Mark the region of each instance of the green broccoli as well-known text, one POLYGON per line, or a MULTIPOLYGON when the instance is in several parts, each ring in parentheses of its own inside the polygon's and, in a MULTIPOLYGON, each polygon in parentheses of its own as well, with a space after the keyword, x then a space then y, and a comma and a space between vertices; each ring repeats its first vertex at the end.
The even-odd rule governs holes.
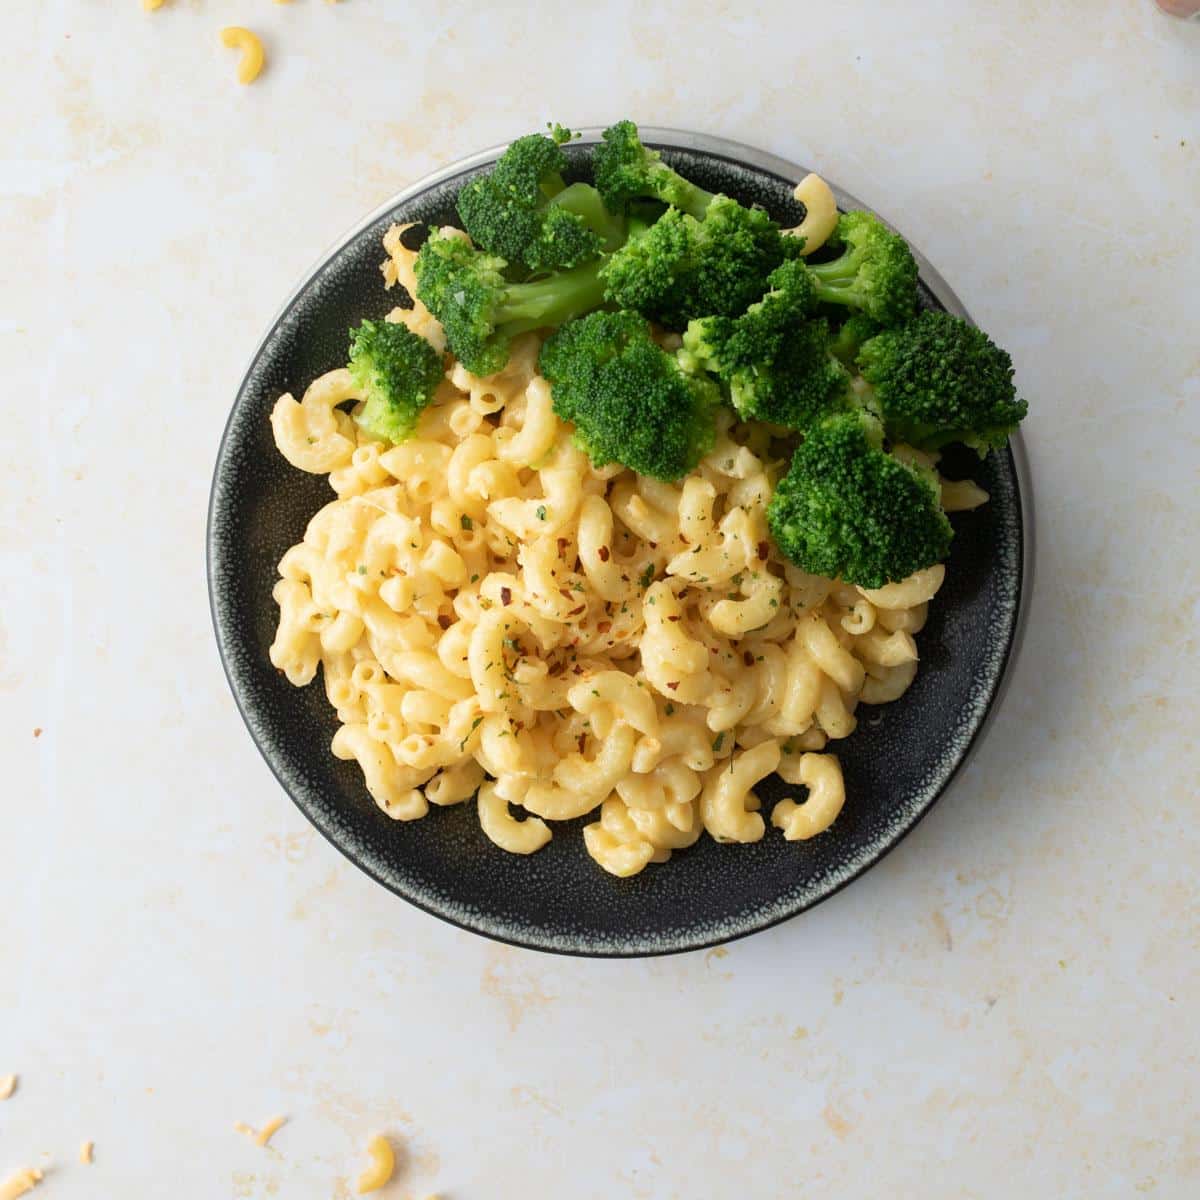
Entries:
POLYGON ((670 328, 683 329, 691 318, 716 315, 736 316, 763 295, 769 274, 785 260, 798 254, 801 243, 784 235, 764 210, 746 208, 727 196, 715 196, 700 219, 671 208, 645 230, 637 221, 631 222, 629 241, 608 260, 604 272, 607 298, 623 308, 634 309, 670 328))
POLYGON ((931 451, 953 442, 963 442, 984 456, 990 448, 1001 448, 1026 414, 1028 403, 1015 397, 1011 357, 977 327, 942 311, 925 311, 901 328, 884 331, 864 342, 856 358, 862 374, 873 390, 872 402, 883 421, 889 438, 931 451))
POLYGON ((830 352, 850 369, 854 366, 859 350, 863 343, 881 331, 882 326, 864 312, 852 312, 850 316, 840 325, 830 345, 830 352))
POLYGON ((596 257, 606 243, 611 248, 620 242, 620 222, 606 210, 597 190, 585 184, 565 185, 562 174, 568 164, 559 143, 572 137, 569 131, 554 126, 552 138, 538 133, 514 140, 490 172, 469 182, 460 191, 456 203, 465 228, 478 247, 534 272, 570 268, 596 257))
POLYGON ((907 243, 872 214, 853 210, 840 216, 830 245, 844 248, 839 256, 829 261, 807 264, 816 284, 817 295, 823 301, 858 309, 885 326, 903 323, 915 311, 918 269, 907 243))
POLYGON ((605 130, 593 158, 595 184, 612 212, 624 212, 631 201, 646 198, 657 199, 700 219, 714 196, 688 181, 663 162, 659 152, 648 150, 642 143, 636 126, 631 120, 623 120, 605 130))
POLYGON ((374 436, 400 443, 413 432, 421 413, 431 402, 443 375, 443 358, 430 343, 400 323, 365 320, 351 334, 349 369, 356 383, 366 394, 364 406, 358 418, 360 425, 374 436))
POLYGON ((802 263, 793 261, 780 266, 770 277, 771 291, 739 317, 708 317, 691 321, 684 336, 684 347, 729 387, 731 400, 742 419, 755 419, 801 431, 834 409, 845 407, 849 398, 850 374, 831 354, 828 322, 811 316, 815 303, 812 281, 802 263))
POLYGON ((767 507, 768 524, 781 553, 806 572, 874 589, 945 559, 952 536, 951 526, 940 506, 939 489, 929 473, 909 467, 883 451, 881 425, 870 415, 861 411, 831 416, 813 428, 796 451, 787 475, 780 481, 767 507))
POLYGON ((693 468, 714 442, 714 410, 720 400, 719 388, 701 372, 694 372, 687 354, 668 354, 653 340, 648 322, 634 312, 597 312, 562 326, 541 348, 540 371, 551 383, 554 410, 561 418, 574 422, 577 442, 598 466, 615 460, 639 473, 666 481, 676 480, 693 468))
POLYGON ((585 226, 599 237, 599 253, 610 253, 620 247, 626 239, 626 223, 624 217, 612 214, 606 207, 598 191, 589 184, 579 182, 568 185, 549 200, 549 208, 557 208, 579 217, 585 226))
POLYGON ((434 231, 420 250, 415 265, 418 298, 440 320, 450 348, 468 370, 478 375, 492 375, 507 363, 510 339, 522 332, 554 326, 597 307, 604 299, 599 259, 531 283, 511 283, 503 275, 508 264, 503 258, 474 249, 466 239, 452 231, 434 231))

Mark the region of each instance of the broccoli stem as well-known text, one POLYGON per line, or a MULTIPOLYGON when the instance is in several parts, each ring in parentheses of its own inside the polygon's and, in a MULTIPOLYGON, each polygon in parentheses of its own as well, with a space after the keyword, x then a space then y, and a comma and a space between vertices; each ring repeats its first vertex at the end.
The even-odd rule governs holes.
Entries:
POLYGON ((854 305, 857 292, 859 261, 860 256, 856 250, 848 248, 839 257, 828 262, 806 265, 815 282, 815 291, 818 298, 827 303, 854 305))
POLYGON ((509 285, 495 313, 495 325, 503 327, 506 334, 510 336, 551 325, 556 326, 599 306, 603 302, 604 285, 600 277, 601 259, 537 281, 509 285))
POLYGON ((563 192, 566 187, 564 180, 560 172, 550 172, 542 177, 538 185, 540 191, 547 199, 551 199, 563 192))
POLYGON ((701 188, 680 176, 676 175, 661 189, 660 198, 698 220, 703 220, 707 210, 715 195, 701 188))
POLYGON ((854 258, 854 252, 848 250, 837 258, 828 262, 815 264, 807 264, 810 274, 814 276, 819 283, 833 287, 850 284, 854 281, 858 265, 854 258))
POLYGON ((643 215, 631 213, 628 219, 627 227, 628 239, 631 241, 645 233, 652 227, 653 221, 643 215))
POLYGON ((568 186, 553 196, 550 203, 578 215, 590 229, 603 239, 603 250, 609 254, 625 242, 626 234, 624 224, 621 218, 610 213, 595 188, 585 183, 576 183, 568 186))

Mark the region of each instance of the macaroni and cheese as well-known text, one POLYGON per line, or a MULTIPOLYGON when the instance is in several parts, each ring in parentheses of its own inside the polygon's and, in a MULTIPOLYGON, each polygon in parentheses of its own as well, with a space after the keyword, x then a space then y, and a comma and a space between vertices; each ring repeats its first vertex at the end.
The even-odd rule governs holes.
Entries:
MULTIPOLYGON (((784 464, 772 454, 772 431, 722 413, 714 449, 676 486, 616 466, 594 467, 554 412, 548 385, 537 373, 539 337, 525 333, 501 373, 479 379, 454 362, 411 439, 395 446, 369 438, 344 409, 362 399, 348 370, 334 370, 313 381, 302 397, 280 396, 270 419, 278 449, 295 467, 327 474, 336 497, 311 518, 303 539, 283 556, 274 595, 281 613, 270 661, 299 687, 318 674, 341 725, 331 745, 336 757, 356 761, 378 807, 398 821, 418 819, 435 807, 474 801, 486 837, 513 854, 533 854, 551 839, 553 822, 594 815, 584 831, 585 849, 605 871, 628 877, 709 835, 720 842, 754 842, 773 825, 790 841, 815 837, 834 822, 845 800, 841 769, 827 744, 855 730, 858 706, 894 701, 913 682, 918 656, 915 638, 945 574, 940 565, 874 592, 805 574, 779 556, 767 531, 765 507, 784 464), (798 789, 765 819, 755 787, 773 773, 798 789)), ((386 237, 385 277, 415 295, 413 258, 394 226, 386 237)), ((388 316, 445 349, 439 324, 419 301, 388 316)), ((945 484, 947 501, 966 508, 987 499, 974 485, 945 484)))

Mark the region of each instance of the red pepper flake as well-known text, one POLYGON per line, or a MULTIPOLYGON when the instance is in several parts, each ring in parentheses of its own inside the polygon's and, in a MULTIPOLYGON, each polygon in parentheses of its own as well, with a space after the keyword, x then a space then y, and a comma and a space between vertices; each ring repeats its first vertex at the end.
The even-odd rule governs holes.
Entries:
POLYGON ((583 675, 583 669, 580 665, 576 664, 573 668, 573 674, 578 675, 583 675))
POLYGON ((569 611, 568 616, 576 616, 582 613, 586 610, 586 605, 581 605, 569 611))
POLYGON ((652 550, 657 549, 658 544, 651 540, 648 544, 652 550))
POLYGON ((612 627, 612 623, 609 621, 602 621, 597 624, 597 632, 600 634, 608 633, 612 627))
POLYGON ((567 547, 568 543, 568 539, 564 537, 557 537, 557 542, 558 554, 562 557, 567 547))
POLYGON ((506 606, 511 604, 512 598, 512 593, 511 588, 505 586, 500 589, 500 596, 502 603, 506 606))
POLYGON ((745 650, 743 653, 743 662, 748 667, 753 667, 754 663, 754 657, 751 651, 745 650))
POLYGON ((764 561, 768 558, 769 552, 769 547, 767 541, 760 541, 757 546, 757 554, 759 559, 764 561))
POLYGON ((557 589, 559 593, 569 600, 574 600, 574 595, 568 587, 563 586, 557 589))
POLYGON ((578 750, 581 755, 584 753, 586 744, 586 733, 580 733, 577 740, 578 750))
POLYGON ((628 575, 623 572, 620 576, 621 580, 628 583, 630 581, 628 575))
POLYGON ((608 547, 603 545, 598 548, 597 552, 599 559, 603 562, 608 562, 610 558, 610 551, 608 547))
POLYGON ((443 631, 448 629, 452 623, 451 619, 448 615, 440 614, 437 618, 437 623, 443 631))
POLYGON ((689 541, 686 536, 681 533, 680 532, 679 537, 680 542, 684 545, 690 545, 689 541))
POLYGON ((668 615, 668 621, 673 622, 677 622, 681 619, 679 615, 668 615))
POLYGON ((679 681, 667 681, 667 688, 673 691, 677 689, 679 685, 679 681))

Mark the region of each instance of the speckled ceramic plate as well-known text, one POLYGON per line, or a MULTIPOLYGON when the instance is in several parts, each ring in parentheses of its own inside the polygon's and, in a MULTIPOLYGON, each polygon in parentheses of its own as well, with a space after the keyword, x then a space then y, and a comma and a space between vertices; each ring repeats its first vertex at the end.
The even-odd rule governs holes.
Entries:
MULTIPOLYGON (((236 397, 216 462, 208 525, 209 590, 218 646, 233 692, 251 735, 285 790, 322 834, 377 881, 427 912, 489 937, 548 951, 597 956, 652 955, 700 948, 755 932, 805 910, 851 881, 893 847, 931 807, 966 759, 998 697, 1017 634, 1028 543, 1022 512, 1020 443, 980 465, 971 455, 947 465, 972 474, 992 496, 980 511, 954 516, 956 535, 944 585, 921 637, 922 667, 907 696, 893 705, 863 711, 860 729, 835 747, 844 767, 848 801, 833 830, 807 843, 787 844, 775 830, 754 846, 722 846, 708 839, 629 880, 603 873, 585 854, 578 821, 556 826, 553 842, 533 857, 508 856, 483 837, 472 804, 434 810, 422 821, 396 824, 374 807, 355 764, 337 761, 328 749, 337 724, 319 682, 294 690, 267 660, 278 614, 271 595, 278 560, 331 495, 326 479, 292 469, 273 447, 267 415, 280 392, 300 393, 313 377, 345 362, 348 328, 364 317, 382 317, 398 300, 383 288, 381 237, 392 221, 452 222, 459 187, 494 160, 498 151, 487 151, 442 170, 403 192, 347 236, 294 292, 257 350, 236 397)), ((791 190, 806 169, 739 144, 679 131, 643 129, 643 137, 681 171, 709 189, 761 204, 789 225, 800 218, 791 190)), ((966 315, 953 293, 919 255, 925 302, 966 315)), ((773 779, 758 789, 767 809, 787 788, 773 779)), ((840 192, 842 207, 867 207, 840 192)), ((595 130, 569 150, 596 140, 595 130)))

